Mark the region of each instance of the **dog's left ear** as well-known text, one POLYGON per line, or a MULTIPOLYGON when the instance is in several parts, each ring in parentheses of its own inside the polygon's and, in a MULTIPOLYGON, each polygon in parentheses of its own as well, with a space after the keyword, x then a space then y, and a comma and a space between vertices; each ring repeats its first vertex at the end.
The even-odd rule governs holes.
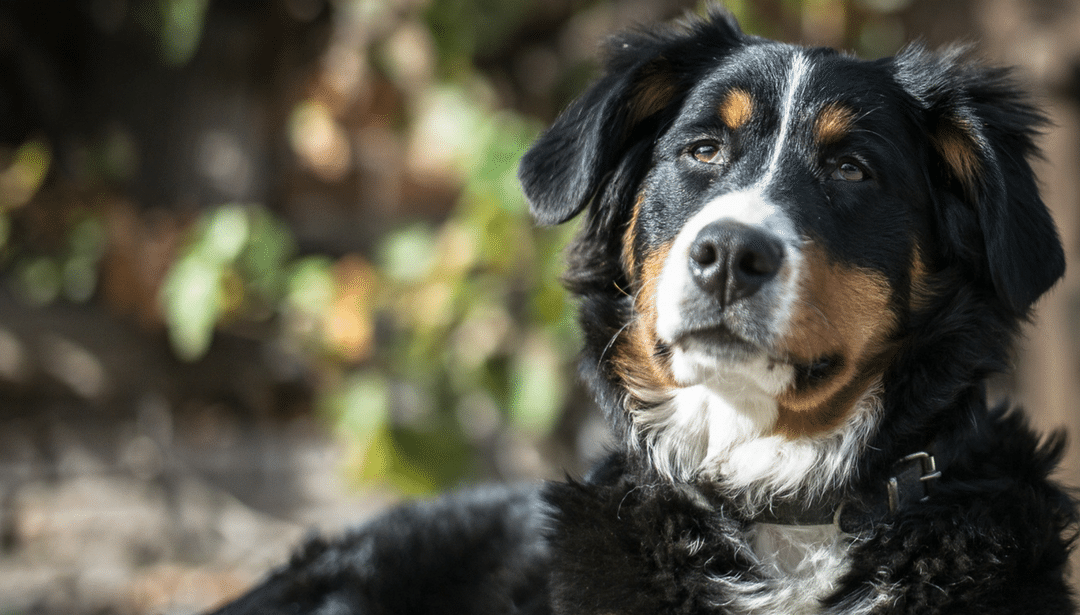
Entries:
POLYGON ((688 89, 694 85, 696 75, 745 39, 734 18, 721 8, 713 6, 705 19, 692 19, 681 27, 661 28, 649 31, 632 31, 608 41, 604 74, 579 98, 573 102, 537 140, 520 162, 519 177, 535 220, 542 225, 559 224, 575 216, 589 204, 615 170, 632 143, 652 138, 662 112, 675 106, 688 89))
MULTIPOLYGON (((953 49, 936 56, 919 46, 912 46, 896 58, 897 80, 921 105, 928 136, 954 192, 973 209, 981 232, 989 276, 997 293, 1010 308, 1022 314, 1065 273, 1064 252, 1052 217, 1042 200, 1029 159, 1039 154, 1033 140, 1047 120, 1025 100, 1024 94, 1011 82, 1006 69, 992 68, 965 59, 964 49, 953 49)), ((970 244, 970 238, 950 237, 960 245, 970 244)))

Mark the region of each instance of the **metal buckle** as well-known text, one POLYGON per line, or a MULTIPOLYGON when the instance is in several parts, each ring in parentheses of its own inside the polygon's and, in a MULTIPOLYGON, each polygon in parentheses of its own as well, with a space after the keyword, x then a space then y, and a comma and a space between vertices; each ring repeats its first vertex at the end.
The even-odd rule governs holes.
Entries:
MULTIPOLYGON (((929 482, 941 478, 941 472, 937 470, 934 456, 926 452, 921 451, 905 456, 900 463, 907 463, 919 461, 921 466, 921 473, 918 479, 922 487, 922 495, 919 499, 920 503, 927 500, 929 496, 929 482)), ((900 505, 900 486, 898 476, 889 477, 887 485, 888 491, 888 501, 890 513, 895 513, 900 505)))

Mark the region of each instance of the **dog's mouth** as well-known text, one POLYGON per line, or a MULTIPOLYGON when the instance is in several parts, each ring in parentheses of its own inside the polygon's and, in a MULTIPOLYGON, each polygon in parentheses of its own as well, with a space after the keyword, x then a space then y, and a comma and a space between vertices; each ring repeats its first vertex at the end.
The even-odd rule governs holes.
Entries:
POLYGON ((796 390, 808 390, 825 381, 842 369, 844 361, 842 355, 835 353, 827 353, 810 358, 800 357, 774 349, 770 345, 751 340, 735 332, 725 325, 715 325, 682 332, 669 344, 664 345, 672 348, 707 356, 715 361, 718 369, 722 369, 725 364, 743 362, 763 356, 767 358, 770 369, 789 365, 793 374, 793 385, 796 390))
POLYGON ((737 334, 725 325, 718 325, 700 328, 680 333, 673 341, 671 345, 675 347, 716 356, 718 359, 737 360, 760 354, 762 350, 761 346, 737 334))

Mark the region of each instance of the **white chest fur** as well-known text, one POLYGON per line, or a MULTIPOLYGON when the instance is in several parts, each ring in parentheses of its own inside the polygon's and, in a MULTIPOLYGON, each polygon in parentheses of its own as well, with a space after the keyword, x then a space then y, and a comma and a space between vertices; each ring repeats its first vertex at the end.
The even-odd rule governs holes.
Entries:
POLYGON ((832 433, 811 437, 790 438, 770 433, 777 414, 775 400, 761 394, 753 394, 750 386, 738 386, 752 380, 726 373, 724 382, 692 386, 677 390, 655 405, 633 413, 635 431, 643 432, 654 467, 663 475, 676 480, 691 480, 698 477, 720 480, 731 490, 740 494, 752 509, 759 509, 774 497, 792 494, 801 491, 808 496, 824 493, 845 481, 854 467, 854 459, 865 445, 880 412, 879 387, 873 386, 865 393, 850 420, 832 433))
POLYGON ((838 581, 848 568, 846 553, 852 538, 833 525, 799 526, 756 524, 747 535, 747 540, 755 556, 758 570, 765 580, 753 581, 725 579, 719 581, 727 586, 727 592, 731 597, 731 605, 742 611, 755 614, 811 615, 821 612, 821 601, 836 589, 838 581))

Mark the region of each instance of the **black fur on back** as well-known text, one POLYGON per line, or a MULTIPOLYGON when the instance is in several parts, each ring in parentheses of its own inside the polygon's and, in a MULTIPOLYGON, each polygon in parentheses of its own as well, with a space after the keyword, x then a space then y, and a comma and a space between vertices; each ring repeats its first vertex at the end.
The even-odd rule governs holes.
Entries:
POLYGON ((414 615, 444 613, 473 613, 545 615, 551 612, 547 603, 548 548, 543 536, 546 522, 534 488, 488 487, 430 501, 409 503, 336 539, 313 538, 293 556, 292 560, 240 599, 221 608, 214 615, 414 615))

